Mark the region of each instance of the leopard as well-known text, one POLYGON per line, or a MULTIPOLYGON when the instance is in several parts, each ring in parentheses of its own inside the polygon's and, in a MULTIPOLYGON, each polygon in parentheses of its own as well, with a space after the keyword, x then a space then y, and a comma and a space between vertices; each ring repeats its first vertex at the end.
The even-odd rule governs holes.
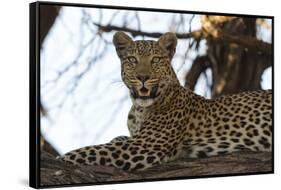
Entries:
POLYGON ((91 165, 110 166, 127 171, 141 171, 183 157, 198 159, 240 151, 272 151, 272 90, 265 90, 247 91, 235 94, 222 95, 216 98, 205 98, 182 86, 179 81, 172 65, 172 60, 176 51, 177 37, 175 33, 169 32, 162 34, 158 40, 134 40, 124 32, 118 31, 113 35, 113 44, 121 63, 121 78, 128 90, 132 105, 128 115, 127 126, 131 136, 118 136, 108 143, 83 147, 69 152, 59 158, 68 163, 78 165, 91 165))

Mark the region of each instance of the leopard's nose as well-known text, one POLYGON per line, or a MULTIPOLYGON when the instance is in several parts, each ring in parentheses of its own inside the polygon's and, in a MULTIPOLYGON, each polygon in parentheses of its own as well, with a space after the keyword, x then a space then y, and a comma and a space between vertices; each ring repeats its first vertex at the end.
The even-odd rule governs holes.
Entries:
POLYGON ((143 83, 145 83, 145 81, 146 81, 151 77, 147 75, 139 75, 135 77, 143 83))

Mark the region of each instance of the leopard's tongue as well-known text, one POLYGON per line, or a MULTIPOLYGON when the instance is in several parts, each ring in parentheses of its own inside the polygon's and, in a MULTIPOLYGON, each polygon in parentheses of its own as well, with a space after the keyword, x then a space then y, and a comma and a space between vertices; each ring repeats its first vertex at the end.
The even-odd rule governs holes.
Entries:
POLYGON ((149 96, 150 95, 150 91, 144 87, 143 86, 140 90, 139 88, 139 96, 149 96))

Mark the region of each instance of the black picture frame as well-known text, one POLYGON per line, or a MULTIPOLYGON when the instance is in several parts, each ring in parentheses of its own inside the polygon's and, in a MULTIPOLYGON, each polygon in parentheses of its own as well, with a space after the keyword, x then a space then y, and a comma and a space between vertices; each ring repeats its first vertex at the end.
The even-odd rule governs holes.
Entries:
MULTIPOLYGON (((173 10, 150 8, 125 7, 117 6, 83 4, 55 2, 39 2, 29 3, 29 36, 30 52, 29 56, 30 62, 29 69, 30 67, 29 83, 30 87, 29 92, 29 100, 30 104, 29 113, 29 162, 29 185, 34 188, 66 187, 71 186, 96 185, 101 184, 129 183, 133 182, 154 181, 185 179, 218 177, 231 176, 266 174, 270 174, 274 173, 274 143, 272 145, 272 171, 250 173, 236 174, 228 174, 188 177, 163 178, 151 179, 121 181, 88 183, 76 184, 51 185, 43 186, 40 183, 40 129, 41 124, 40 119, 41 112, 40 111, 40 40, 40 6, 53 5, 72 7, 79 7, 96 8, 130 10, 144 11, 163 12, 180 13, 217 15, 230 16, 235 16, 253 18, 257 17, 272 20, 272 87, 273 101, 272 108, 274 112, 274 48, 274 17, 272 16, 242 14, 227 13, 207 12, 184 10, 173 10)), ((274 115, 273 113, 272 118, 273 129, 272 130, 273 135, 272 138, 272 142, 274 142, 274 115)))

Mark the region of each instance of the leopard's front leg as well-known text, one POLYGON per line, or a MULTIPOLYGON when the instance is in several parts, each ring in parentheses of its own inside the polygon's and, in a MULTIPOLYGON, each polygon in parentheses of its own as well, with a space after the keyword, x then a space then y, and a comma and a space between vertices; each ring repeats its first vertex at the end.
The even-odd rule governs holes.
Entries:
POLYGON ((125 170, 142 170, 150 167, 160 163, 165 154, 166 150, 164 151, 160 149, 155 150, 153 147, 158 147, 157 144, 148 143, 144 140, 136 139, 126 139, 128 140, 114 142, 110 143, 93 146, 89 146, 79 149, 70 152, 60 157, 60 159, 69 163, 75 164, 90 165, 94 165, 113 166, 125 170))
POLYGON ((118 136, 114 138, 109 142, 112 143, 120 141, 124 141, 129 139, 132 137, 126 136, 118 136))

